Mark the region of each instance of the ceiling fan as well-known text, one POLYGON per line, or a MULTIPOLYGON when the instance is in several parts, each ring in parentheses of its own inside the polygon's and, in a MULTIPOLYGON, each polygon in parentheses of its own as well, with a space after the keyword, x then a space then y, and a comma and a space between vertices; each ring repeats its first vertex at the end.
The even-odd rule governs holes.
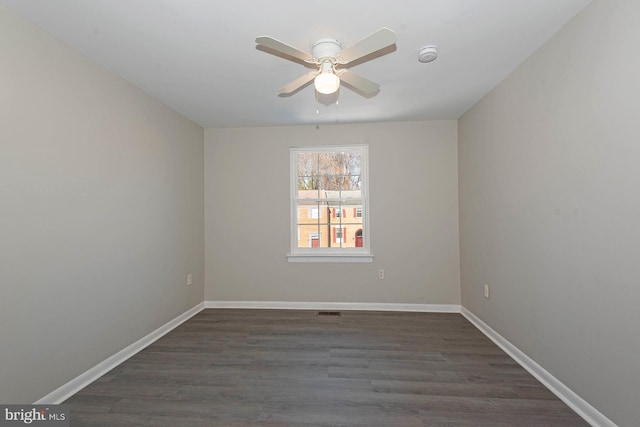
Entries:
POLYGON ((371 97, 379 92, 379 85, 345 68, 359 60, 368 60, 365 57, 395 44, 397 40, 396 34, 388 28, 382 28, 347 48, 343 49, 343 45, 338 40, 327 38, 321 39, 312 44, 311 53, 305 52, 268 36, 257 37, 255 41, 260 46, 277 53, 303 61, 308 64, 317 66, 316 70, 310 72, 291 82, 279 89, 279 94, 283 96, 290 95, 308 84, 313 80, 315 88, 320 94, 331 94, 337 91, 342 81, 365 97, 371 97))

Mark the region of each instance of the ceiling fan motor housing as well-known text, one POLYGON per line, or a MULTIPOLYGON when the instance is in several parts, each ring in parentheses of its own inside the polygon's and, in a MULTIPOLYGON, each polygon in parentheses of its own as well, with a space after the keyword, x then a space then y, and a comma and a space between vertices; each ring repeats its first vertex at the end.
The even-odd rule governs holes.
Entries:
POLYGON ((314 58, 320 61, 325 58, 329 58, 334 59, 343 48, 342 44, 336 39, 325 38, 317 41, 313 44, 311 49, 313 58, 314 58))

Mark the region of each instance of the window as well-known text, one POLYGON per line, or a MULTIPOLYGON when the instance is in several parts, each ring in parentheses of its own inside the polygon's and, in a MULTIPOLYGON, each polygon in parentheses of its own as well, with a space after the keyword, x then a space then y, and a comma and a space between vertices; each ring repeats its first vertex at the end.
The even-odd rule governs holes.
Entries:
POLYGON ((368 200, 368 147, 363 146, 332 146, 291 148, 291 249, 288 257, 290 261, 371 262, 368 200))

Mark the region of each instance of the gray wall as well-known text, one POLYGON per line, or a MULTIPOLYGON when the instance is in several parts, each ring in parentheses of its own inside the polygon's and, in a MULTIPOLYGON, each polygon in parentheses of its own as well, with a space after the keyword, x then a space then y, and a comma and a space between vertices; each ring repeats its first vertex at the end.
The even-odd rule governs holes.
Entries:
POLYGON ((413 303, 426 304, 460 304, 457 184, 457 121, 386 123, 367 125, 348 125, 258 128, 205 130, 205 193, 206 273, 205 296, 207 300, 413 303), (370 264, 288 263, 286 257, 290 244, 289 211, 289 146, 368 143, 370 160, 371 247, 376 259, 370 264), (385 268, 386 279, 379 281, 376 271, 385 268))
POLYGON ((22 403, 35 401, 203 300, 203 129, 111 74, 0 6, 0 231, 0 403, 22 403), (187 288, 185 278, 190 271, 194 276, 194 284, 187 288))
POLYGON ((462 117, 459 124, 460 213, 462 304, 619 425, 637 425, 640 421, 639 391, 640 319, 638 308, 640 301, 640 121, 640 1, 596 0, 487 96, 462 117), (491 285, 491 300, 483 299, 483 282, 491 285))

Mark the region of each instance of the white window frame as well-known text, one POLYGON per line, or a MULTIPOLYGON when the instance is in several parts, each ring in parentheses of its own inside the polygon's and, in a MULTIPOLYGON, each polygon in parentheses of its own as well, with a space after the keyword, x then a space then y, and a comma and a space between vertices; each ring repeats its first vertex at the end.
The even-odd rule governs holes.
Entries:
MULTIPOLYGON (((289 262, 373 262, 374 257, 371 251, 371 234, 370 230, 371 216, 369 205, 369 158, 367 145, 331 145, 327 146, 290 147, 290 232, 291 236, 290 251, 287 256, 289 262), (298 207, 297 203, 298 189, 297 158, 298 153, 340 152, 359 151, 361 156, 360 175, 361 179, 362 227, 364 238, 362 247, 348 248, 300 248, 296 237, 298 229, 297 218, 298 207)), ((349 199, 340 199, 340 203, 349 201, 349 199)))

